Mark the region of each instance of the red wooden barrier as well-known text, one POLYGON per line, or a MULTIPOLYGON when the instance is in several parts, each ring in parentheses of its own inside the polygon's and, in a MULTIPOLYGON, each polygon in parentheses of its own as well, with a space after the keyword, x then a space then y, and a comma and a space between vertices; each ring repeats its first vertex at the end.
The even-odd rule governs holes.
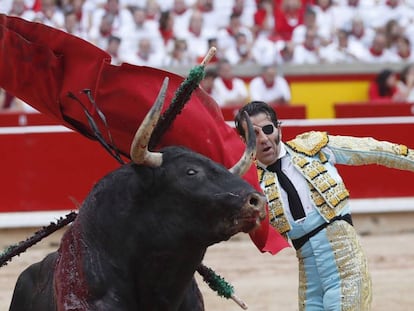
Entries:
MULTIPOLYGON (((43 126, 21 127, 0 127, 0 168, 1 176, 0 187, 1 191, 0 212, 67 210, 75 209, 76 205, 71 198, 80 203, 96 181, 111 170, 118 167, 118 163, 96 142, 87 139, 60 126, 43 126)), ((402 143, 414 148, 414 118, 410 117, 398 118, 344 119, 320 120, 285 120, 282 126, 284 140, 289 139, 300 133, 311 130, 322 130, 334 135, 372 136, 378 139, 402 143)), ((381 198, 414 197, 414 191, 412 186, 414 179, 414 173, 385 168, 375 165, 354 167, 338 166, 353 198, 381 198)), ((0 114, 0 124, 2 124, 3 116, 0 114)))
POLYGON ((404 116, 414 116, 414 103, 406 103, 364 102, 359 102, 357 103, 334 103, 334 109, 336 118, 344 118, 367 117, 381 117, 404 116))

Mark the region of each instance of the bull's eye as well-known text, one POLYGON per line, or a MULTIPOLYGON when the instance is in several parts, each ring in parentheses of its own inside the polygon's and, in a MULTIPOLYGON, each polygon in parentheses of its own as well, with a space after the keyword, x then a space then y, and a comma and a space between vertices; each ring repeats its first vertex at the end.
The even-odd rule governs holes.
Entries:
POLYGON ((187 171, 187 175, 191 175, 190 176, 198 174, 197 173, 197 171, 193 169, 188 169, 187 171))

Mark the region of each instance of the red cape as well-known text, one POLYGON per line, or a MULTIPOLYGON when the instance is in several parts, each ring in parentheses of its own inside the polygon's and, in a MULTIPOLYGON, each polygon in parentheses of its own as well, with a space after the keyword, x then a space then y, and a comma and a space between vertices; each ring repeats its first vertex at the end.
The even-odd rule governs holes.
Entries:
MULTIPOLYGON (((73 93, 91 113, 102 133, 107 133, 104 124, 100 122, 94 107, 82 91, 89 88, 99 108, 105 116, 114 144, 124 155, 128 155, 131 142, 136 131, 155 99, 165 77, 169 76, 169 85, 166 96, 166 103, 170 103, 177 89, 183 81, 183 77, 158 69, 127 64, 116 66, 110 64, 110 56, 106 53, 88 42, 59 30, 37 23, 29 22, 19 18, 0 15, 0 87, 26 102, 41 112, 54 117, 62 124, 91 138, 93 134, 80 104, 68 97, 68 93, 73 93)), ((182 145, 202 154, 227 167, 232 167, 243 153, 245 146, 234 130, 226 124, 219 108, 212 98, 198 87, 181 113, 176 119, 169 130, 163 137, 160 146, 182 145)), ((267 217, 261 227, 250 234, 255 245, 263 252, 275 253, 288 246, 287 241, 271 226, 267 217)), ((243 178, 260 191, 256 170, 253 165, 243 178)))

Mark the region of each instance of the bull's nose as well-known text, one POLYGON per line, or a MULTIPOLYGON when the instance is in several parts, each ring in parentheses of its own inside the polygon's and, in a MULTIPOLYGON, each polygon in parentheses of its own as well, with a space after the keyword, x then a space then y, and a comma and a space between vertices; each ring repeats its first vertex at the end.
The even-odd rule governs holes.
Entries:
POLYGON ((260 217, 262 221, 265 218, 266 214, 266 208, 265 210, 266 202, 267 202, 265 196, 259 193, 251 193, 249 197, 247 202, 248 202, 249 207, 253 209, 259 213, 259 217, 260 217))

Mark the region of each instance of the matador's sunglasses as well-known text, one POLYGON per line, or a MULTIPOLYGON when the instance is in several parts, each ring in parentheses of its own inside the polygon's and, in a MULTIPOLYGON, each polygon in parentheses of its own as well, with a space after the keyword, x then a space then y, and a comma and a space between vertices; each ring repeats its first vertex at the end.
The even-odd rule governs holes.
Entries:
MULTIPOLYGON (((270 135, 274 132, 275 126, 273 124, 270 124, 266 125, 262 127, 261 126, 261 130, 262 130, 264 134, 269 135, 270 135)), ((282 122, 277 122, 276 124, 276 128, 280 127, 281 123, 282 122)))

